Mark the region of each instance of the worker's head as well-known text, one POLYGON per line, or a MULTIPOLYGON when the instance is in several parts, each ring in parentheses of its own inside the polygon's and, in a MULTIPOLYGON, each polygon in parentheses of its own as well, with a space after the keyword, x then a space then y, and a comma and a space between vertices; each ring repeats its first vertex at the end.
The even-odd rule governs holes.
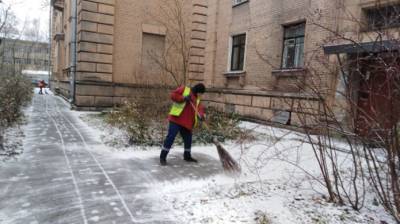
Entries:
POLYGON ((201 95, 205 93, 206 89, 204 84, 200 83, 198 84, 197 84, 194 86, 192 88, 193 93, 197 95, 201 95))

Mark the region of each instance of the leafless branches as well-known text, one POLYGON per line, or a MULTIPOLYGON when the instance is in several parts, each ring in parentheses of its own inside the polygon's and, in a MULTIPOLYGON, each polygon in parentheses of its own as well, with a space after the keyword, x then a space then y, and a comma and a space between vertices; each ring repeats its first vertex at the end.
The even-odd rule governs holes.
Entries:
POLYGON ((189 61, 190 53, 189 55, 190 46, 189 23, 188 10, 185 8, 190 2, 186 0, 170 0, 163 3, 165 4, 160 4, 160 15, 154 15, 152 16, 160 25, 166 29, 166 47, 163 55, 157 55, 152 52, 145 52, 153 59, 156 64, 162 68, 162 70, 172 77, 177 86, 186 84, 188 80, 189 61))
MULTIPOLYGON (((317 28, 330 34, 326 42, 332 41, 340 43, 352 44, 359 51, 345 55, 337 55, 336 59, 337 65, 336 69, 331 69, 327 58, 315 56, 307 58, 313 63, 307 63, 306 69, 308 78, 306 82, 299 84, 299 88, 319 99, 319 108, 312 113, 302 114, 299 119, 308 137, 308 142, 312 147, 320 168, 330 200, 339 203, 350 203, 353 208, 357 210, 363 207, 367 188, 373 188, 382 205, 391 213, 396 220, 400 221, 400 190, 399 186, 400 156, 398 125, 400 113, 400 101, 399 88, 400 72, 399 41, 387 27, 382 26, 365 32, 365 36, 372 37, 370 44, 375 48, 369 49, 358 36, 350 35, 343 31, 331 28, 311 20, 309 25, 317 28), (339 141, 345 142, 351 159, 351 165, 346 172, 342 172, 335 143, 339 141), (338 86, 333 86, 333 91, 323 92, 321 86, 327 78, 331 80, 339 80, 338 86), (334 100, 330 100, 329 92, 335 96, 334 100)), ((365 24, 347 11, 343 14, 347 16, 345 20, 364 28, 365 24)), ((302 104, 300 110, 307 111, 312 105, 302 104)), ((382 24, 392 24, 386 21, 382 24)), ((380 18, 385 18, 383 14, 380 18)))
MULTIPOLYGON (((400 136, 399 132, 400 114, 400 40, 396 32, 400 26, 400 1, 392 1, 392 4, 382 4, 378 0, 375 6, 364 10, 366 19, 354 15, 353 9, 348 9, 344 3, 337 9, 341 12, 334 18, 336 23, 329 25, 333 18, 324 18, 325 13, 319 10, 311 12, 307 20, 307 26, 315 32, 320 32, 326 34, 320 45, 312 49, 308 48, 305 54, 304 79, 298 81, 294 84, 300 93, 313 99, 317 99, 317 103, 311 100, 291 101, 287 105, 291 110, 306 136, 305 142, 311 146, 322 177, 321 183, 329 196, 329 201, 341 204, 349 204, 357 211, 364 206, 367 191, 374 191, 381 204, 396 220, 400 222, 400 136), (331 46, 336 45, 351 46, 353 50, 329 56, 324 54, 323 48, 326 44, 331 46), (345 150, 338 150, 337 144, 345 144, 345 150), (327 24, 320 21, 329 21, 327 24)), ((264 62, 272 67, 274 59, 266 57, 264 52, 256 52, 264 62)))

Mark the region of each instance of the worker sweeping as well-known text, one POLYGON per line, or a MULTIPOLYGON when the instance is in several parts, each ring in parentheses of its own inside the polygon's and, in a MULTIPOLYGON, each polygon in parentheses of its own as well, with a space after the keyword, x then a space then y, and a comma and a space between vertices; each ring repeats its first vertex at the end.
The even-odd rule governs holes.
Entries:
POLYGON ((186 86, 182 86, 178 88, 171 93, 171 98, 173 102, 174 102, 168 117, 169 123, 168 133, 164 142, 163 147, 161 151, 160 158, 160 164, 164 166, 167 165, 166 159, 169 152, 178 133, 182 136, 184 143, 184 152, 183 159, 188 162, 197 162, 197 160, 193 158, 191 154, 192 138, 192 132, 193 128, 198 126, 199 122, 203 121, 205 116, 204 108, 200 102, 202 94, 204 94, 206 90, 204 84, 200 83, 191 88, 186 86))

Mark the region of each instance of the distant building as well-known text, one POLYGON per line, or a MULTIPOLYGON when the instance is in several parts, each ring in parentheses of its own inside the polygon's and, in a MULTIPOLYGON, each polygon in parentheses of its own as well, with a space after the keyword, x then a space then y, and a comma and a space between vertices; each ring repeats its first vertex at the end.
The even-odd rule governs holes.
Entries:
POLYGON ((48 71, 50 63, 49 62, 49 56, 50 52, 48 43, 32 41, 21 40, 15 39, 6 39, 2 38, 0 46, 0 66, 2 66, 2 69, 11 69, 14 71, 30 70, 39 71, 48 71))
POLYGON ((30 81, 31 79, 32 84, 36 85, 40 82, 38 81, 46 81, 44 82, 49 83, 49 73, 48 71, 44 71, 26 70, 22 70, 22 74, 28 78, 30 81))

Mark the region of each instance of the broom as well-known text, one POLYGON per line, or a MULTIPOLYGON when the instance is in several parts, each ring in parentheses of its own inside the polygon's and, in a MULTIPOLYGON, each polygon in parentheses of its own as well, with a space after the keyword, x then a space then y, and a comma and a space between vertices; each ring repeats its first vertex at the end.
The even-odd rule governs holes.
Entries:
MULTIPOLYGON (((221 161, 223 169, 226 171, 234 173, 235 172, 240 172, 241 170, 240 166, 233 158, 228 152, 222 145, 215 136, 212 140, 213 143, 217 148, 218 153, 220 161, 221 161)), ((211 130, 208 124, 204 122, 202 122, 203 125, 210 134, 212 134, 211 131, 211 130)), ((194 109, 197 116, 201 116, 200 115, 196 108, 193 104, 194 103, 190 101, 192 108, 194 109)))

